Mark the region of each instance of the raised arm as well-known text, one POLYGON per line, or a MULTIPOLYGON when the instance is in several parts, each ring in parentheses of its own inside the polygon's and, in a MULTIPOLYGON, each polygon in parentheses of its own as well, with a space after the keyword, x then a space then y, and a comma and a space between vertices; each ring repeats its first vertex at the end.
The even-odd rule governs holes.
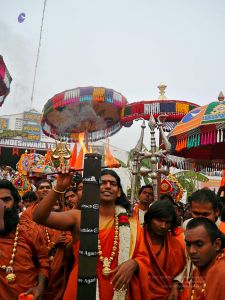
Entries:
POLYGON ((48 194, 45 198, 40 201, 38 205, 33 214, 33 219, 36 223, 44 225, 55 229, 62 230, 75 230, 79 228, 80 218, 80 211, 76 210, 72 210, 64 212, 52 212, 52 209, 56 202, 57 198, 57 194, 63 193, 71 184, 73 176, 73 172, 69 172, 69 168, 62 167, 62 169, 58 169, 60 173, 57 177, 56 185, 48 194))

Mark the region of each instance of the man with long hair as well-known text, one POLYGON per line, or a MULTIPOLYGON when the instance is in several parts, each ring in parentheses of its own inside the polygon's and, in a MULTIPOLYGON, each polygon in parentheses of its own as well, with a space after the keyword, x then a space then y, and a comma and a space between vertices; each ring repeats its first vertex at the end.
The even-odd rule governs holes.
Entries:
POLYGON ((148 300, 159 300, 168 299, 172 289, 174 277, 184 268, 186 260, 184 251, 179 241, 175 238, 175 234, 174 230, 177 226, 177 219, 175 210, 173 204, 166 200, 161 201, 157 201, 153 203, 145 214, 144 229, 144 236, 150 260, 149 274, 150 276, 149 280, 150 294, 148 300))
MULTIPOLYGON (((148 280, 145 279, 149 276, 147 268, 149 264, 142 234, 141 228, 137 221, 130 216, 132 211, 131 206, 124 193, 121 184, 120 179, 116 172, 106 169, 101 172, 99 222, 99 254, 97 266, 98 288, 99 286, 97 297, 101 300, 124 299, 137 300, 148 299, 149 295, 148 280), (103 271, 103 261, 108 258, 111 271, 108 277, 103 271), (123 223, 126 219, 127 226, 120 226, 120 215, 123 215, 123 223), (118 261, 121 256, 123 258, 120 264, 118 261), (119 299, 118 294, 122 294, 119 299), (127 252, 127 246, 129 247, 127 252)), ((81 212, 78 210, 70 210, 63 212, 52 212, 52 208, 56 200, 58 194, 63 192, 70 186, 73 176, 72 172, 67 168, 62 168, 61 173, 58 175, 56 185, 52 191, 40 202, 33 215, 33 219, 37 222, 61 230, 70 230, 72 234, 74 243, 73 246, 75 258, 75 264, 72 272, 70 276, 66 291, 64 295, 64 300, 76 299, 77 287, 79 239, 80 221, 81 212)))

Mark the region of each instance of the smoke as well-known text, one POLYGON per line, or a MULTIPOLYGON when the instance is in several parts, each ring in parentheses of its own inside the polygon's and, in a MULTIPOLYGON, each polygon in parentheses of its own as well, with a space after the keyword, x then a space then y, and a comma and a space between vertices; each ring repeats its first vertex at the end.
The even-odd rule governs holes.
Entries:
POLYGON ((84 103, 80 104, 76 104, 60 109, 60 111, 56 113, 55 110, 49 118, 51 123, 55 125, 59 129, 60 135, 64 135, 64 133, 73 130, 76 132, 84 132, 87 130, 90 132, 103 129, 106 127, 106 123, 103 117, 96 113, 93 107, 90 103, 84 103))
POLYGON ((35 54, 33 52, 33 48, 31 48, 31 42, 24 37, 18 34, 14 31, 11 28, 1 21, 0 22, 0 42, 1 48, 0 50, 6 65, 12 78, 12 81, 9 94, 5 100, 5 102, 1 109, 1 114, 4 110, 8 113, 20 112, 30 108, 31 86, 32 86, 33 70, 35 58, 35 54))

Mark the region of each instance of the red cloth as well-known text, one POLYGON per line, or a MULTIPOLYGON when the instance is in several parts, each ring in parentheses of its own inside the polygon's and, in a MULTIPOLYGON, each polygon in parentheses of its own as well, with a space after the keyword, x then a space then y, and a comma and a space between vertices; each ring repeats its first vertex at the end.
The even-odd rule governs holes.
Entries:
MULTIPOLYGON (((50 270, 50 266, 49 262, 46 258, 48 254, 46 249, 40 236, 37 231, 34 231, 26 226, 20 224, 19 229, 19 233, 18 244, 16 250, 16 254, 14 260, 13 267, 16 278, 15 283, 7 283, 5 278, 6 274, 5 270, 0 269, 0 300, 17 300, 19 294, 25 292, 32 287, 36 286, 39 273, 47 277, 50 270), (37 251, 38 248, 40 252, 37 251)), ((12 249, 14 241, 15 233, 11 233, 6 236, 0 236, 0 259, 1 265, 8 265, 11 257, 12 249)))
MULTIPOLYGON (((148 284, 148 280, 145 279, 148 277, 148 268, 149 262, 147 252, 144 243, 142 228, 140 226, 136 221, 132 221, 136 224, 136 228, 137 237, 135 242, 135 246, 132 258, 136 260, 139 265, 139 271, 137 275, 134 275, 129 285, 128 291, 126 299, 129 300, 137 300, 148 299, 149 291, 148 284)), ((76 298, 77 285, 78 267, 78 257, 79 243, 74 244, 74 248, 75 264, 70 276, 63 300, 75 300, 76 298)), ((100 300, 112 300, 113 296, 113 287, 110 283, 112 276, 105 278, 102 274, 102 264, 98 258, 97 272, 99 287, 100 300)), ((114 238, 114 229, 113 222, 109 222, 103 229, 100 228, 99 232, 99 236, 101 243, 102 251, 104 255, 110 257, 114 238)), ((113 269, 117 266, 118 256, 118 249, 116 255, 112 262, 111 267, 113 269)))
POLYGON ((185 253, 179 241, 173 236, 169 232, 167 235, 164 246, 161 251, 158 257, 156 257, 156 253, 159 251, 159 247, 152 244, 149 234, 145 227, 145 239, 150 260, 150 264, 149 273, 150 277, 149 282, 150 294, 148 300, 166 300, 170 294, 173 278, 177 275, 182 271, 184 267, 186 262, 185 253))

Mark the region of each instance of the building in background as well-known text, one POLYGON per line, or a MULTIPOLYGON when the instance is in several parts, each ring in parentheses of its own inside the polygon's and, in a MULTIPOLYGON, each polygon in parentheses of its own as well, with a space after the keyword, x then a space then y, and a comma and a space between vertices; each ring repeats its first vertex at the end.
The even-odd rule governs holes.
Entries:
POLYGON ((0 164, 10 166, 15 169, 17 163, 22 153, 23 153, 27 150, 29 152, 37 152, 43 154, 45 154, 48 149, 52 149, 55 144, 53 139, 45 136, 42 131, 40 123, 41 121, 41 113, 33 109, 19 114, 6 115, 0 116, 0 164))

